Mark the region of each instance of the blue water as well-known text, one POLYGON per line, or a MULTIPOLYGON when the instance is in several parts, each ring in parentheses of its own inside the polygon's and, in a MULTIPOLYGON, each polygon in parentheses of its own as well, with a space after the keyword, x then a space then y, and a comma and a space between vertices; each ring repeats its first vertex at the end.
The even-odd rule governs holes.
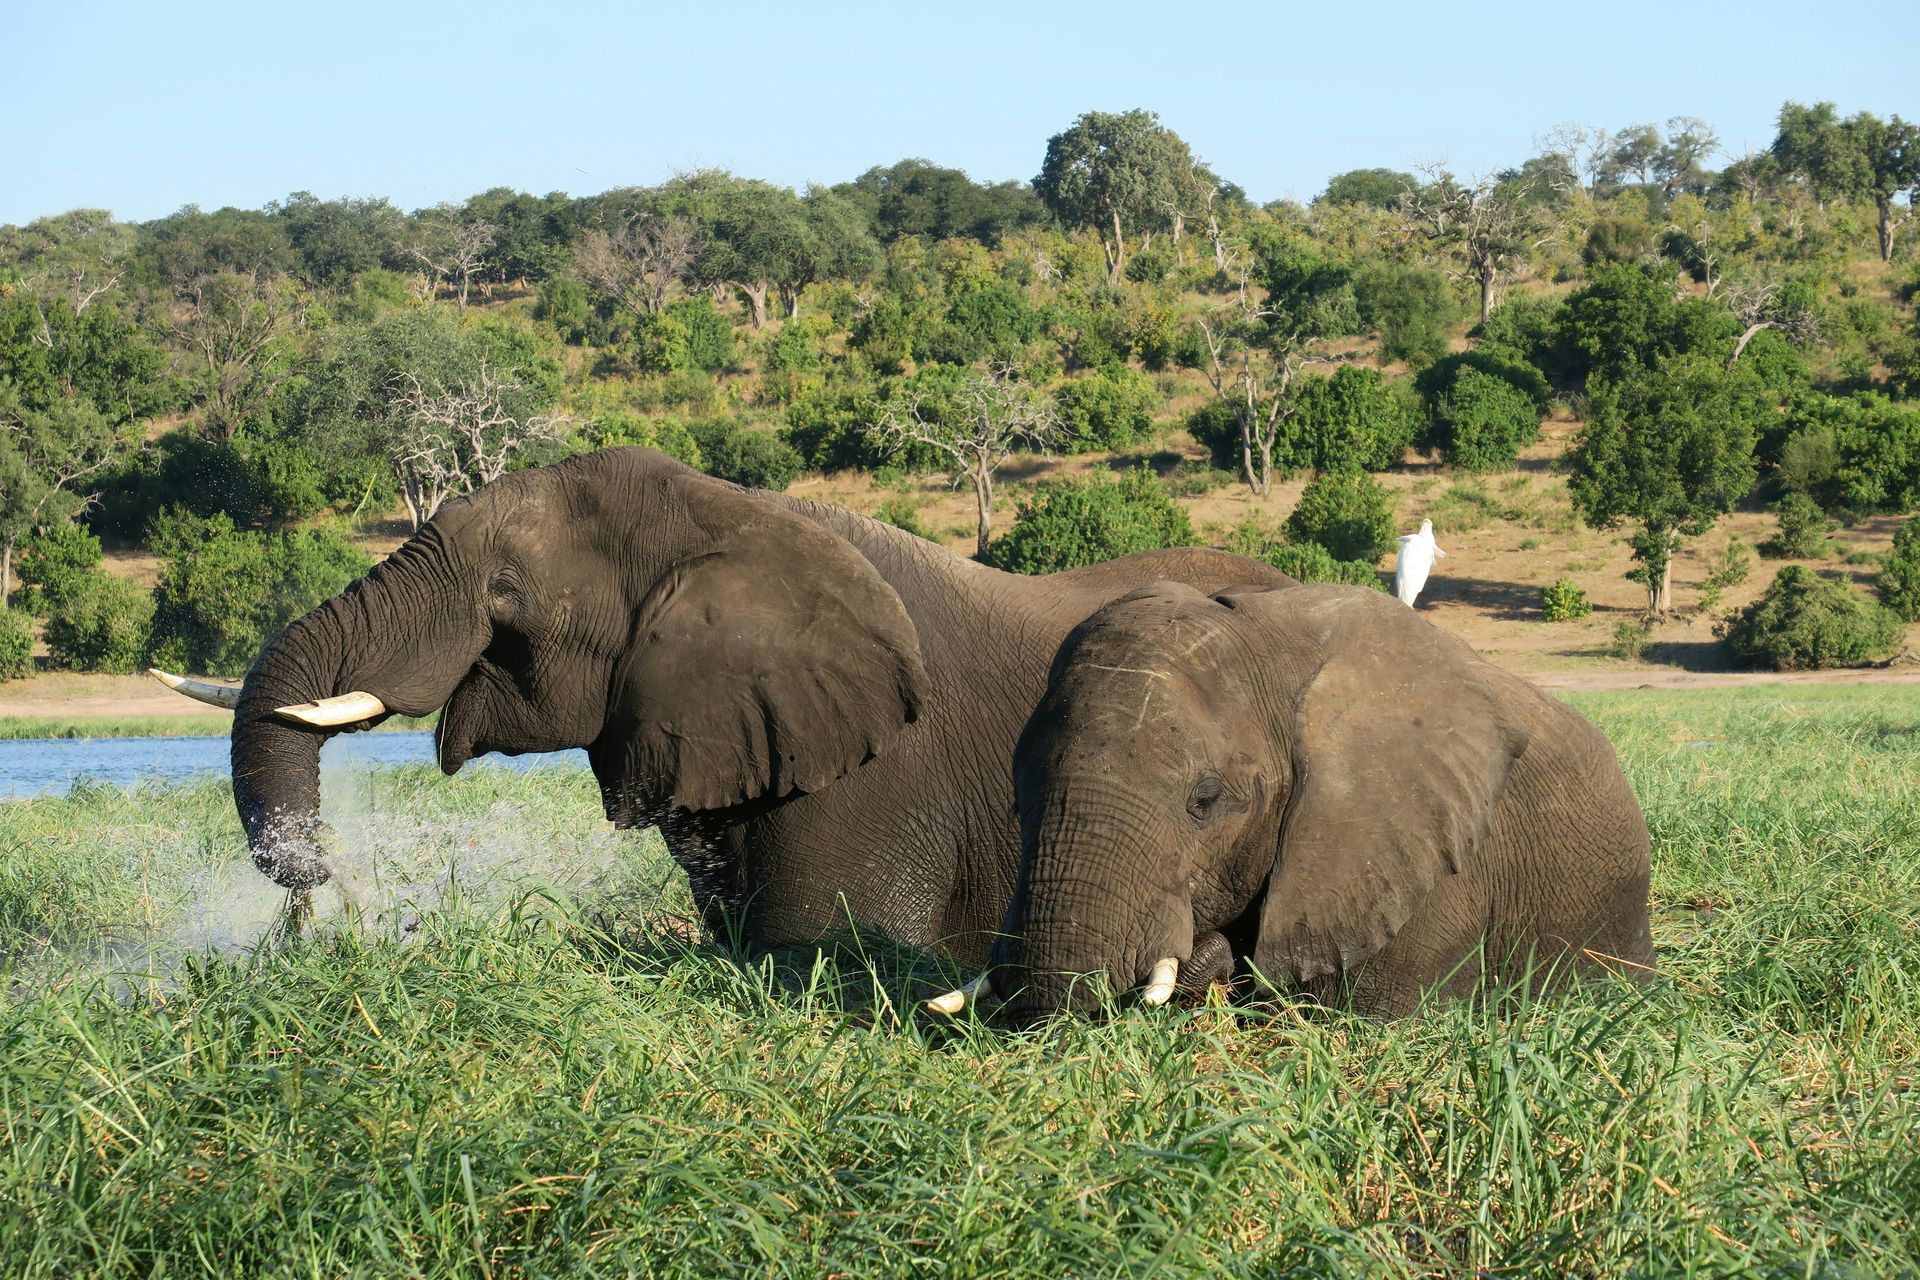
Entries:
MULTIPOLYGON (((124 786, 145 782, 179 783, 210 775, 224 777, 229 773, 229 739, 223 736, 76 739, 31 739, 0 741, 0 798, 65 794, 79 779, 124 786)), ((434 763, 433 734, 424 731, 341 734, 324 744, 322 766, 428 764, 434 763)), ((489 766, 522 769, 549 767, 587 767, 586 753, 577 751, 510 757, 491 755, 469 763, 468 768, 489 766)))

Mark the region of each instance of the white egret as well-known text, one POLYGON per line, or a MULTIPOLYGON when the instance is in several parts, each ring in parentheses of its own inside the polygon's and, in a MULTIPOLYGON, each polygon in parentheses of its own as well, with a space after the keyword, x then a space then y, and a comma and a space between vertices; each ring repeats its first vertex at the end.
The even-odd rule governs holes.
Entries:
POLYGON ((1447 554, 1436 545, 1431 519, 1423 519, 1418 533, 1400 536, 1397 540, 1399 544, 1395 573, 1395 592, 1398 599, 1411 608, 1428 578, 1436 559, 1443 558, 1447 554))

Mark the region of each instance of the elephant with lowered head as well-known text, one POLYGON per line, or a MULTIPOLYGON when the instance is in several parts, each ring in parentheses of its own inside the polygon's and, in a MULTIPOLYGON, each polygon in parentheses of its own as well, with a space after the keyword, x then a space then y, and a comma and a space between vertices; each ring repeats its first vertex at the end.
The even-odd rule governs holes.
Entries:
POLYGON ((327 879, 325 834, 318 815, 318 754, 332 733, 369 728, 390 715, 441 712, 436 750, 447 774, 479 755, 586 748, 609 818, 623 827, 659 824, 709 920, 730 919, 754 947, 806 941, 850 922, 978 964, 1007 909, 1021 846, 1009 768, 1015 741, 1046 684, 1047 665, 1069 630, 1106 602, 1155 579, 1177 579, 1205 592, 1244 582, 1290 582, 1261 563, 1198 547, 1149 553, 1043 578, 1006 574, 852 512, 716 481, 649 449, 611 449, 505 477, 444 509, 368 575, 293 624, 264 651, 237 692, 170 678, 183 691, 236 705, 231 752, 233 793, 257 865, 280 884, 305 889, 327 879))
POLYGON ((1196 988, 1247 967, 1278 988, 1383 1017, 1409 1012, 1426 994, 1462 994, 1486 979, 1604 971, 1643 978, 1654 966, 1648 914, 1649 840, 1640 810, 1604 735, 1582 716, 1480 658, 1389 597, 1360 588, 1321 585, 1207 590, 1158 582, 1108 604, 1072 631, 1053 663, 1048 687, 1017 746, 1014 769, 1023 843, 1018 887, 986 977, 1019 1017, 1090 1007, 1098 974, 1118 992, 1145 984, 1144 1002, 1164 1003, 1176 982, 1196 988))

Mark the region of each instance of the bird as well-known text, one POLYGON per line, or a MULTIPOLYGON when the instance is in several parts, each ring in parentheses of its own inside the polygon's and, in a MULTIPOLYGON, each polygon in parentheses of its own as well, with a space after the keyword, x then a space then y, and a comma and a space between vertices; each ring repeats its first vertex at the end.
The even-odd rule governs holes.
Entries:
POLYGON ((1395 594, 1401 602, 1411 608, 1425 584, 1436 559, 1443 558, 1447 554, 1436 545, 1431 519, 1423 519, 1419 531, 1414 534, 1400 536, 1397 540, 1399 544, 1395 573, 1395 594))

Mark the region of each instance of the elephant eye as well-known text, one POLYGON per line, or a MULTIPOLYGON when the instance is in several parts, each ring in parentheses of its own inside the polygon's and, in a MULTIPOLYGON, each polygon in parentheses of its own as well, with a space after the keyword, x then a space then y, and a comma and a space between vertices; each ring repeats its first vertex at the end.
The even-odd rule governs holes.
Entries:
POLYGON ((1196 821, 1205 822, 1212 817, 1224 792, 1222 780, 1217 774, 1207 773, 1196 780, 1187 805, 1187 813, 1196 821))

